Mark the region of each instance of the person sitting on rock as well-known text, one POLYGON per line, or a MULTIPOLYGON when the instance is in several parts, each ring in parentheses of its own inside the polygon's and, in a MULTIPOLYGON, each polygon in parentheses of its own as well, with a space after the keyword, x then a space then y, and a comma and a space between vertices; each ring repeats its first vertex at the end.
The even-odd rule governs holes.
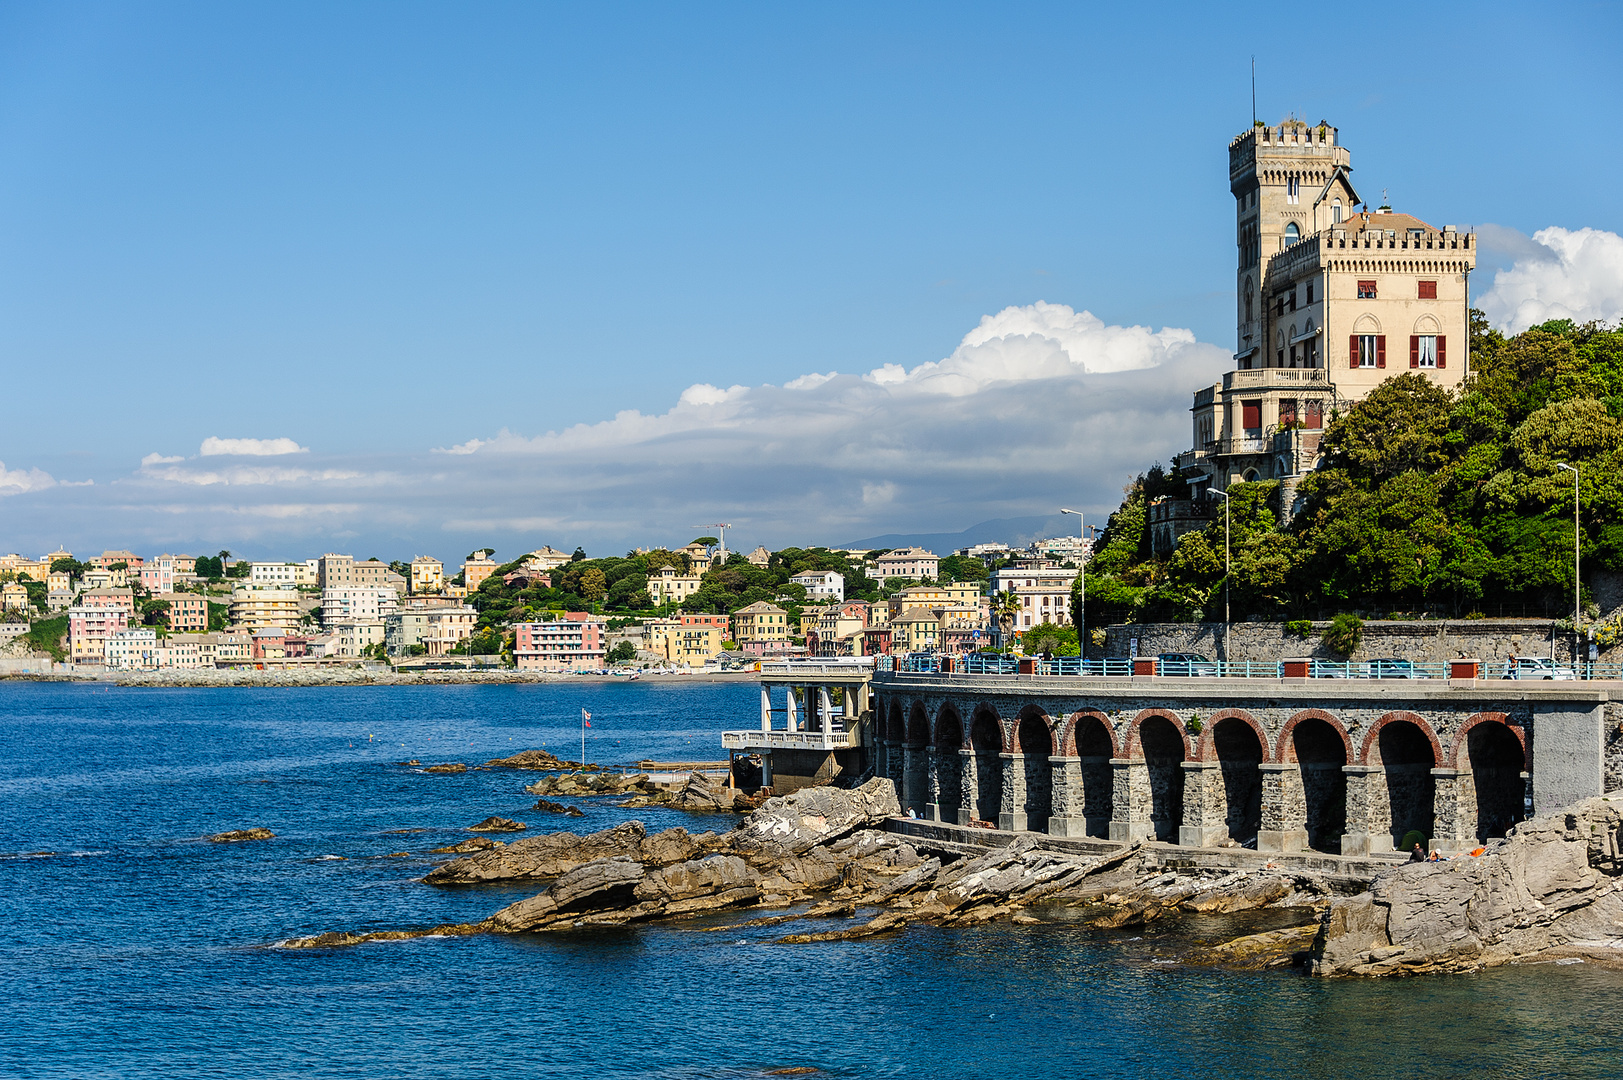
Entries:
POLYGON ((1413 845, 1408 861, 1412 863, 1423 862, 1427 859, 1422 847, 1418 842, 1413 845))

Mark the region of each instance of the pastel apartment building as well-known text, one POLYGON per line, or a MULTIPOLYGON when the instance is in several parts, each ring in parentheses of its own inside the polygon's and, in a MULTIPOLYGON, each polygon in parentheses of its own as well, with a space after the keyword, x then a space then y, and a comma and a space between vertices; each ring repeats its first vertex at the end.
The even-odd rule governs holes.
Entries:
POLYGON ((644 623, 644 650, 661 655, 673 666, 702 667, 722 651, 722 644, 728 631, 728 616, 709 614, 685 614, 667 619, 653 619, 644 623))
POLYGON ((154 600, 163 601, 169 604, 167 613, 169 630, 176 633, 187 632, 203 632, 209 629, 208 602, 204 596, 185 593, 168 593, 154 596, 154 600))
POLYGON ((353 556, 329 553, 316 560, 317 584, 323 591, 330 589, 378 587, 392 587, 398 592, 405 592, 408 584, 405 578, 391 570, 386 563, 374 559, 362 561, 355 560, 353 556))
POLYGON ((441 561, 428 556, 416 556, 410 565, 410 591, 415 594, 439 593, 444 587, 444 569, 441 561))
POLYGON ((889 552, 877 558, 874 577, 882 583, 894 579, 900 579, 924 581, 936 579, 939 567, 939 557, 919 547, 909 547, 889 552))
POLYGON ((88 561, 90 565, 100 569, 107 570, 111 569, 116 565, 122 564, 125 569, 139 571, 143 564, 142 558, 127 550, 108 550, 88 561))
POLYGON ((155 594, 171 593, 174 589, 176 574, 175 556, 168 554, 162 554, 142 564, 139 571, 141 585, 150 593, 155 594))
POLYGON ((702 576, 696 573, 684 573, 671 566, 666 566, 655 572, 648 575, 647 590, 656 607, 668 604, 678 604, 700 590, 702 583, 702 576))
POLYGON ((131 614, 125 608, 113 606, 76 606, 67 610, 68 623, 69 657, 74 664, 104 664, 106 660, 106 643, 113 634, 128 628, 131 614))
POLYGON ((0 610, 11 611, 27 611, 29 607, 29 601, 27 589, 20 583, 10 582, 0 586, 0 610))
POLYGON ((400 595, 391 587, 365 587, 331 588, 323 590, 321 598, 321 622, 324 627, 333 627, 342 623, 361 622, 381 622, 399 608, 400 595))
POLYGON ((516 667, 526 670, 559 671, 599 670, 604 666, 606 651, 604 622, 586 612, 565 612, 559 619, 515 624, 513 628, 515 636, 514 653, 516 667))
POLYGON ((768 602, 758 601, 734 612, 731 617, 732 639, 743 652, 758 656, 780 651, 787 647, 790 639, 788 614, 786 610, 768 602))
POLYGON ((845 582, 843 575, 835 571, 814 571, 795 575, 790 578, 790 582, 805 588, 807 600, 825 600, 844 601, 845 582))
POLYGON ((484 551, 480 551, 475 558, 464 560, 461 569, 465 588, 470 593, 477 590, 483 582, 493 574, 499 565, 484 551))
POLYGON ((143 627, 130 627, 111 632, 104 641, 104 662, 110 668, 118 670, 131 670, 155 668, 157 664, 155 654, 159 643, 155 629, 143 627))
MULTIPOLYGON (((992 572, 988 583, 993 597, 1012 592, 1020 598, 1020 609, 1014 624, 1015 633, 1046 622, 1056 625, 1067 625, 1071 620, 1071 592, 1078 570, 1047 566, 1002 567, 992 572)), ((1000 626, 994 619, 993 628, 1000 630, 1000 626)))
POLYGON ((253 632, 271 628, 290 630, 297 628, 302 620, 301 594, 295 589, 239 587, 233 590, 230 605, 230 620, 233 625, 253 632))
POLYGON ((251 563, 249 581, 251 587, 275 589, 296 589, 300 586, 317 584, 309 566, 303 562, 256 562, 251 563))

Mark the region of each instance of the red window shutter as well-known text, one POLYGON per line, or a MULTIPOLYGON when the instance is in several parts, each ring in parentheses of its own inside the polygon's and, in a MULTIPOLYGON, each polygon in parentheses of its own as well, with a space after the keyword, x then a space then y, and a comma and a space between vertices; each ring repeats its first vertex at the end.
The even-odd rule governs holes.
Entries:
POLYGON ((1446 337, 1442 335, 1438 335, 1436 339, 1436 367, 1443 370, 1446 366, 1446 337))
POLYGON ((1259 429, 1261 425, 1261 411, 1259 402, 1242 402, 1242 427, 1249 429, 1259 429))
POLYGON ((1419 335, 1410 335, 1410 359, 1409 366, 1414 369, 1419 367, 1419 335))
POLYGON ((1376 367, 1384 369, 1386 365, 1385 348, 1385 335, 1376 335, 1376 367))
POLYGON ((1349 341, 1350 367, 1356 369, 1360 366, 1359 343, 1359 335, 1351 335, 1349 341))

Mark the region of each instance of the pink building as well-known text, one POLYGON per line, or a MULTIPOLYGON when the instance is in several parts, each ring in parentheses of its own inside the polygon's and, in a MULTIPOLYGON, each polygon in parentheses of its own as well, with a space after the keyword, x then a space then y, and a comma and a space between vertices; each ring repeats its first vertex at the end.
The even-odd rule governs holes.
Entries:
POLYGON ((122 608, 111 606, 80 605, 68 609, 69 653, 72 663, 101 664, 106 662, 106 642, 113 634, 128 628, 131 614, 122 608))
POLYGON ((551 671, 597 670, 603 668, 606 654, 604 623, 585 612, 568 612, 555 621, 518 623, 514 626, 515 638, 514 653, 517 667, 521 669, 551 671))
POLYGON ((143 563, 139 566, 140 582, 151 594, 169 593, 173 592, 176 569, 176 559, 174 555, 163 554, 143 563))
POLYGON ((88 589, 79 595, 77 607, 114 608, 125 611, 127 620, 133 623, 135 609, 133 591, 128 588, 88 589))

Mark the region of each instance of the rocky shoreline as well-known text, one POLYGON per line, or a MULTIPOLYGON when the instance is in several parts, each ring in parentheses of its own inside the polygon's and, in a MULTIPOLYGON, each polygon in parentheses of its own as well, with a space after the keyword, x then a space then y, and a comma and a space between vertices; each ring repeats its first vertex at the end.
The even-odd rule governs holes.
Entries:
MULTIPOLYGON (((854 788, 813 787, 763 801, 739 795, 696 774, 679 788, 657 788, 644 776, 552 771, 525 790, 542 796, 632 796, 624 804, 749 813, 735 829, 694 834, 679 826, 652 834, 637 820, 584 836, 564 831, 500 842, 485 836, 437 851, 461 856, 432 869, 422 881, 437 888, 534 882, 541 890, 474 923, 366 932, 337 931, 280 942, 282 948, 322 948, 425 936, 566 931, 735 912, 753 917, 700 930, 786 925, 801 920, 843 920, 851 926, 787 933, 775 940, 784 945, 862 939, 918 923, 957 928, 1002 920, 1023 925, 1050 923, 1092 931, 1130 931, 1200 916, 1267 911, 1274 925, 1258 933, 1188 945, 1181 961, 1251 969, 1291 966, 1316 975, 1391 975, 1469 971, 1504 963, 1578 956, 1606 962, 1623 962, 1623 795, 1593 799, 1553 816, 1523 823, 1476 853, 1434 863, 1395 864, 1369 881, 1287 858, 1226 865, 1194 859, 1169 863, 1159 846, 1130 845, 1059 851, 1038 834, 1017 835, 1006 846, 987 848, 886 830, 887 820, 901 813, 892 782, 879 777, 854 788)), ((534 750, 486 766, 556 770, 557 760, 534 750)))

